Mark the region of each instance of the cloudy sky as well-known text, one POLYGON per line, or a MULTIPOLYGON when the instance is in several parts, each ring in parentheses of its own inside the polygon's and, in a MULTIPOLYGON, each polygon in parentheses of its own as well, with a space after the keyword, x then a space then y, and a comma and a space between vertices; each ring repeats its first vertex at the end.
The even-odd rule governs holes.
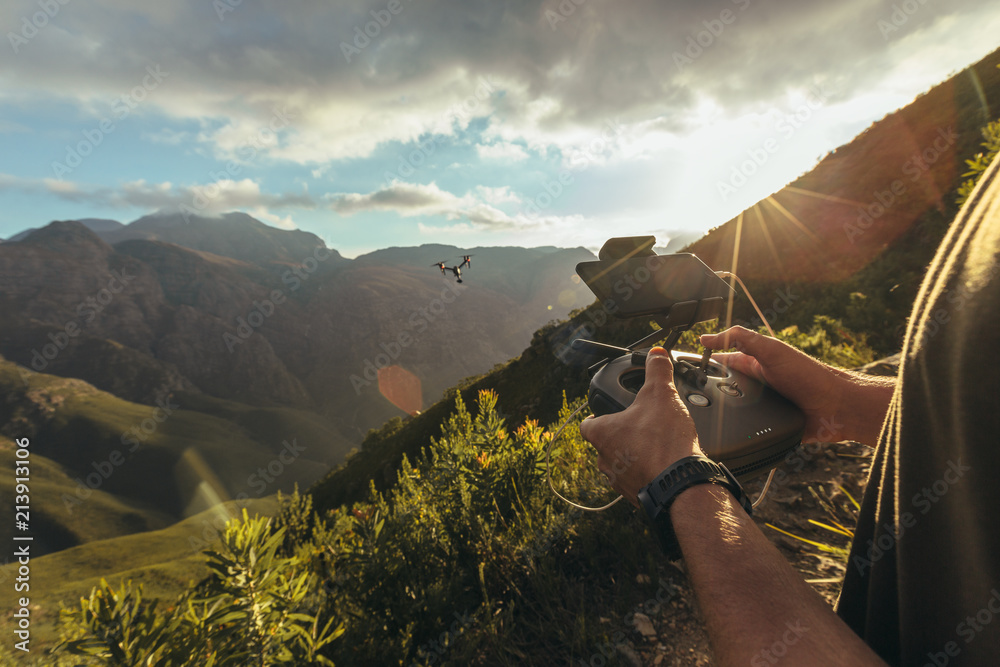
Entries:
POLYGON ((5 40, 0 52, 0 238, 57 219, 104 217, 126 222, 161 209, 206 214, 241 209, 274 226, 309 230, 348 256, 387 246, 442 242, 464 247, 483 245, 598 246, 611 235, 693 233, 713 228, 807 170, 823 155, 918 94, 1000 46, 1000 5, 979 0, 842 0, 688 0, 632 2, 601 0, 318 0, 279 3, 249 0, 4 0, 0 13, 5 40), (741 180, 733 169, 755 172, 741 180))

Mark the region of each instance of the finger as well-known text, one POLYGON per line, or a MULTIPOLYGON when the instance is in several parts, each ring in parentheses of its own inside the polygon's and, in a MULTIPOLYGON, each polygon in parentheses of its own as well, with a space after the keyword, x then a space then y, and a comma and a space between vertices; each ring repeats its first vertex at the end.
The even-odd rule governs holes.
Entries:
POLYGON ((757 374, 759 364, 750 356, 741 352, 733 352, 729 353, 717 353, 712 355, 713 361, 738 372, 753 376, 757 374))
POLYGON ((579 426, 581 436, 590 443, 598 436, 594 429, 598 429, 597 423, 597 419, 594 415, 590 415, 581 422, 579 426))
POLYGON ((645 382, 638 392, 633 405, 637 402, 641 404, 647 401, 657 401, 661 400, 659 395, 661 391, 673 385, 673 368, 670 356, 664 348, 658 346, 651 349, 647 354, 645 364, 645 382))
POLYGON ((719 349, 734 348, 739 351, 752 356, 765 365, 775 362, 775 355, 780 355, 783 345, 780 341, 749 330, 743 327, 737 326, 718 334, 706 334, 702 336, 701 341, 704 346, 713 349, 719 349))
POLYGON ((743 340, 752 332, 741 326, 735 326, 721 332, 713 334, 703 334, 700 339, 703 346, 715 349, 729 349, 741 347, 743 340))
POLYGON ((611 450, 614 445, 614 438, 608 438, 609 428, 613 429, 613 415, 606 415, 599 417, 590 415, 581 422, 579 427, 581 436, 593 446, 597 451, 599 455, 603 455, 606 450, 611 450))

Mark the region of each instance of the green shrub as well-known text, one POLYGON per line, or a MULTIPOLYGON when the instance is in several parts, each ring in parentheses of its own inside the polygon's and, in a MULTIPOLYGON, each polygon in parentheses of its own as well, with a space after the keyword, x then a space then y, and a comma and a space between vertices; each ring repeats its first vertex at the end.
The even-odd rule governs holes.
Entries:
POLYGON ((977 154, 971 159, 965 161, 970 170, 962 174, 963 177, 970 177, 959 186, 957 200, 957 204, 962 205, 968 199, 982 175, 1000 151, 1000 120, 996 120, 983 127, 981 131, 984 140, 981 144, 985 150, 977 154))

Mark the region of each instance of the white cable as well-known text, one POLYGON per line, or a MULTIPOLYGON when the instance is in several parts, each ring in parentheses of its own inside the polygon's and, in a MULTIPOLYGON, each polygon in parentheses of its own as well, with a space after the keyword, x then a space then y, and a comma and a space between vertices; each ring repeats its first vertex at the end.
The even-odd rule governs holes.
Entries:
POLYGON ((619 495, 615 500, 601 507, 595 508, 580 505, 564 497, 556 490, 551 477, 551 465, 550 456, 551 450, 561 433, 568 424, 587 404, 584 403, 571 413, 551 438, 546 448, 546 466, 547 478, 550 488, 557 497, 574 507, 586 511, 595 512, 604 511, 622 500, 623 496, 619 495))
MULTIPOLYGON (((716 274, 720 276, 727 276, 737 281, 773 339, 776 337, 772 328, 749 292, 745 285, 739 277, 732 273, 727 271, 717 271, 716 274)), ((776 471, 776 468, 772 468, 759 495, 756 500, 752 501, 752 509, 755 509, 762 502, 768 491, 776 471)))

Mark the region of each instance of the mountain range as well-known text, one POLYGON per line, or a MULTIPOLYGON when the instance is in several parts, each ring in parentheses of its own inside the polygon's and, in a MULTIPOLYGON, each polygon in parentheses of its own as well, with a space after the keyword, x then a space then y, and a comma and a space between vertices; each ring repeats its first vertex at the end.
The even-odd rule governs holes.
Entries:
POLYGON ((0 304, 6 316, 0 326, 0 353, 31 370, 82 379, 123 399, 149 404, 171 392, 195 392, 251 404, 292 406, 321 413, 347 438, 355 439, 402 410, 386 398, 386 383, 407 384, 402 399, 398 385, 391 394, 406 412, 415 412, 464 376, 480 373, 520 352, 536 328, 590 302, 590 291, 572 280, 575 263, 594 257, 585 249, 459 248, 437 245, 382 250, 351 261, 310 233, 272 228, 242 213, 232 213, 217 219, 162 214, 144 217, 126 226, 88 221, 58 221, 0 246, 0 304), (433 262, 472 253, 474 263, 461 284, 430 266, 433 262))

